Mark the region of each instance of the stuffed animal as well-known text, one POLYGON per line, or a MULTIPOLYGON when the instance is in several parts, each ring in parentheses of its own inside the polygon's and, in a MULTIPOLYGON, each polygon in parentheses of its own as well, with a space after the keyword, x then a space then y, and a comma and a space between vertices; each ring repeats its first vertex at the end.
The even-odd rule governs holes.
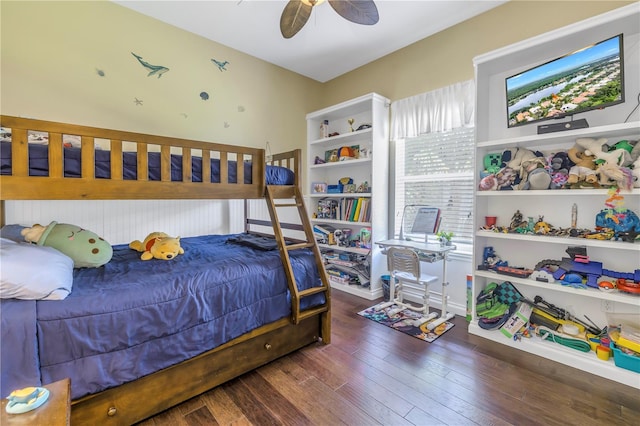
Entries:
POLYGON ((536 154, 532 151, 526 148, 511 148, 503 151, 502 157, 502 161, 505 165, 507 167, 514 170, 516 174, 516 180, 512 183, 515 185, 519 184, 522 179, 523 172, 522 167, 523 162, 530 160, 536 157, 536 154))
POLYGON ((482 178, 479 183, 478 190, 482 191, 486 191, 495 190, 498 188, 498 182, 495 175, 493 174, 489 174, 489 175, 482 177, 482 178))
POLYGON ((576 143, 573 147, 568 150, 567 153, 571 161, 575 164, 569 171, 568 184, 574 184, 583 181, 592 184, 597 182, 597 177, 595 173, 595 156, 586 154, 583 148, 576 143))
POLYGON ((636 141, 634 142, 632 141, 633 148, 630 152, 631 158, 634 163, 640 158, 640 141, 636 141))
POLYGON ((567 152, 561 151, 553 154, 548 161, 548 167, 551 178, 550 189, 559 189, 564 187, 568 180, 569 172, 570 168, 575 165, 569 158, 567 152))
POLYGON ((630 154, 633 161, 630 166, 634 180, 633 186, 640 189, 640 141, 635 141, 635 144, 634 144, 630 154))
POLYGON ((497 183, 497 190, 512 190, 516 183, 517 177, 517 172, 513 169, 509 167, 505 167, 499 171, 496 175, 497 183))
POLYGON ((546 165, 546 160, 542 157, 535 157, 522 162, 521 179, 522 179, 517 189, 528 190, 530 189, 535 190, 543 190, 548 189, 551 182, 551 176, 545 167, 546 165))
POLYGON ((21 232, 27 242, 36 243, 42 246, 48 246, 54 248, 68 256, 74 261, 74 268, 92 267, 97 268, 107 263, 111 260, 113 253, 112 246, 106 241, 93 232, 86 230, 75 225, 58 223, 55 220, 45 227, 36 223, 30 228, 24 228, 21 232))
POLYGON ((632 165, 632 175, 634 180, 633 185, 633 187, 640 188, 640 156, 632 165))
POLYGON ((524 182, 524 185, 522 185, 521 189, 526 190, 544 190, 549 189, 552 179, 550 175, 545 168, 537 168, 528 173, 526 181, 522 181, 521 184, 524 182))
POLYGON ((603 186, 616 186, 622 189, 631 189, 634 184, 634 177, 631 170, 626 167, 620 167, 614 164, 605 163, 599 166, 596 172, 600 178, 599 183, 603 186))
POLYGON ((484 156, 483 161, 484 169, 481 173, 481 178, 482 178, 490 174, 495 174, 501 169, 502 165, 502 153, 489 153, 484 156))
POLYGON ((578 138, 575 143, 584 150, 586 155, 595 156, 595 164, 613 164, 617 166, 622 167, 630 165, 633 160, 629 151, 623 148, 616 149, 608 152, 604 150, 603 146, 606 146, 607 140, 606 138, 595 139, 593 138, 578 138))
POLYGON ((164 260, 169 260, 174 258, 180 254, 184 254, 184 250, 180 244, 180 237, 173 237, 161 232, 152 232, 142 242, 135 240, 129 244, 130 248, 142 253, 141 258, 143 260, 149 260, 153 258, 164 260))

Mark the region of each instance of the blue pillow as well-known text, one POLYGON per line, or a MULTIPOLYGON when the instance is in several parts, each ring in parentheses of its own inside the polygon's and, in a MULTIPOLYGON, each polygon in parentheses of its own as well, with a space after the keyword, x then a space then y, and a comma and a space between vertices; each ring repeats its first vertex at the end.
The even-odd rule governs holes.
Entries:
POLYGON ((21 232, 25 227, 21 225, 13 224, 3 226, 0 230, 0 238, 9 239, 18 242, 25 242, 25 239, 21 232))
POLYGON ((0 256, 1 260, 0 277, 0 298, 5 299, 12 298, 30 300, 61 300, 67 297, 72 289, 74 264, 72 259, 59 251, 50 247, 34 245, 27 243, 18 243, 10 239, 0 238, 0 256))

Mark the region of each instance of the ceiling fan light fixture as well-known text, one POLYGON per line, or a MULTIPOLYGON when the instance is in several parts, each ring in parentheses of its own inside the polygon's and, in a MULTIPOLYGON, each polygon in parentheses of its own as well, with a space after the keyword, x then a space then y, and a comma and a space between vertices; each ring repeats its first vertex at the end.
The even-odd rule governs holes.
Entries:
POLYGON ((324 2, 326 0, 299 0, 303 3, 308 6, 317 6, 324 2))
MULTIPOLYGON (((314 7, 319 5, 326 0, 289 0, 283 11, 280 20, 280 29, 283 37, 288 39, 292 37, 301 30, 308 20, 314 7)), ((373 0, 329 0, 329 3, 336 12, 345 19, 351 22, 364 25, 373 25, 377 23, 379 19, 378 10, 373 0)))

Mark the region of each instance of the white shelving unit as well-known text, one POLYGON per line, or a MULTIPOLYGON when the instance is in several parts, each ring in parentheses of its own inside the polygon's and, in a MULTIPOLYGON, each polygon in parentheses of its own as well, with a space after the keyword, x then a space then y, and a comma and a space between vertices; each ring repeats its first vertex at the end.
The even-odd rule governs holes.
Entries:
POLYGON ((382 296, 382 284, 379 276, 386 274, 386 259, 374 242, 387 238, 388 218, 388 191, 389 169, 388 161, 389 139, 389 100, 375 93, 371 93, 312 113, 307 114, 308 174, 309 210, 313 224, 327 224, 339 230, 351 229, 352 239, 364 229, 371 230, 370 248, 319 244, 323 252, 331 250, 338 253, 347 253, 366 257, 367 270, 370 280, 368 286, 350 285, 331 281, 331 287, 372 300, 382 296), (315 218, 318 211, 318 203, 325 200, 334 200, 339 204, 349 199, 354 200, 362 199, 369 204, 370 217, 366 220, 355 221, 321 218, 315 218), (314 183, 324 183, 328 185, 338 185, 340 179, 350 177, 357 188, 366 182, 370 192, 342 193, 314 193, 312 188, 314 183), (325 160, 328 152, 354 146, 359 147, 359 158, 316 164, 316 157, 325 160), (321 137, 320 126, 326 119, 329 123, 329 133, 340 133, 330 137, 321 137), (357 130, 362 124, 367 124, 372 127, 357 130), (354 119, 353 126, 348 123, 348 119, 354 119))
MULTIPOLYGON (((482 170, 484 154, 501 152, 509 148, 522 147, 540 151, 571 147, 579 137, 607 138, 611 141, 640 139, 640 124, 637 111, 630 122, 625 122, 636 104, 637 95, 640 91, 640 63, 638 46, 640 42, 640 5, 636 3, 584 21, 475 58, 476 80, 476 170, 482 170), (586 118, 591 127, 537 135, 537 125, 525 125, 508 129, 506 113, 505 78, 594 42, 624 33, 625 86, 626 102, 606 109, 582 113, 579 118, 586 118)), ((571 246, 586 246, 590 260, 602 262, 604 268, 619 272, 633 272, 640 267, 640 243, 595 240, 579 238, 497 233, 479 229, 474 236, 474 265, 482 265, 484 248, 489 246, 510 265, 532 268, 540 261, 547 259, 558 260, 569 257, 565 250, 571 246)), ((507 226, 518 209, 525 218, 544 216, 545 221, 557 227, 568 228, 571 224, 572 205, 576 204, 578 211, 577 228, 594 228, 595 215, 605 207, 607 189, 581 189, 576 190, 512 191, 476 191, 474 225, 477 230, 485 224, 485 216, 497 216, 497 226, 507 226)), ((538 294, 549 302, 568 310, 578 318, 588 317, 601 327, 607 325, 607 313, 638 315, 640 319, 640 297, 619 292, 604 292, 597 289, 576 289, 556 283, 547 283, 497 274, 493 272, 476 269, 473 275, 473 301, 489 282, 511 281, 530 301, 538 294)), ((640 389, 640 374, 616 366, 613 360, 601 361, 593 352, 585 353, 537 338, 516 341, 507 338, 497 330, 484 330, 477 325, 477 317, 473 305, 473 319, 469 326, 469 333, 528 352, 640 389)), ((623 191, 625 206, 640 214, 640 189, 636 188, 631 191, 623 191)))

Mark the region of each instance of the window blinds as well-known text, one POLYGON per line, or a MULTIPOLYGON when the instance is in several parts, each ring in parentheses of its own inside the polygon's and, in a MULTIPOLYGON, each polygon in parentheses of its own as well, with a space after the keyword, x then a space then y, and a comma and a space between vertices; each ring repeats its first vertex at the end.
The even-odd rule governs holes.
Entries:
POLYGON ((440 230, 454 233, 453 241, 460 244, 472 244, 472 219, 474 184, 474 139, 475 133, 473 128, 459 128, 450 131, 431 133, 396 141, 395 235, 398 237, 403 207, 407 204, 422 204, 440 208, 442 216, 440 230))

